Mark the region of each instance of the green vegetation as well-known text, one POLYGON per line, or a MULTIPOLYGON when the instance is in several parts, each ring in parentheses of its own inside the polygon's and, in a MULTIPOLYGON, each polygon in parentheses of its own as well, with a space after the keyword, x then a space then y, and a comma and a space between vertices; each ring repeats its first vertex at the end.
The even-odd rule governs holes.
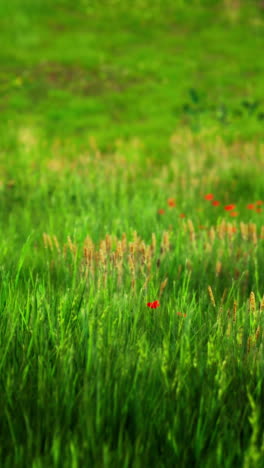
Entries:
POLYGON ((77 0, 73 4, 68 0, 0 1, 1 50, 0 55, 0 244, 0 464, 2 468, 141 467, 226 467, 261 468, 264 464, 263 392, 264 272, 262 266, 264 247, 263 124, 264 120, 263 5, 256 1, 224 1, 77 0), (156 300, 156 308, 149 307, 156 300))

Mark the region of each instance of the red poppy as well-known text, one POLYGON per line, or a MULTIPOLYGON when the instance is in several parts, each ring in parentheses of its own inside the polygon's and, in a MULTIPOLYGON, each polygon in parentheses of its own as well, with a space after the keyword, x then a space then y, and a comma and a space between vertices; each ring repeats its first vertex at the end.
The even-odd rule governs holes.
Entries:
POLYGON ((254 210, 254 204, 249 204, 248 203, 247 208, 252 210, 253 208, 254 210))
POLYGON ((147 306, 151 308, 156 308, 160 306, 159 301, 155 300, 157 301, 155 301, 151 303, 152 302, 147 303, 147 306))
POLYGON ((263 201, 259 200, 257 202, 256 200, 256 205, 262 205, 263 203, 263 201))
POLYGON ((235 208, 235 205, 234 204, 230 204, 228 205, 227 205, 223 208, 228 211, 235 209, 233 208, 235 208))
POLYGON ((206 195, 203 197, 207 200, 212 200, 214 197, 214 195, 210 193, 206 195))
POLYGON ((175 199, 173 198, 169 198, 167 201, 168 205, 174 207, 176 206, 175 199))
POLYGON ((178 215, 182 218, 185 218, 186 216, 186 215, 182 213, 183 214, 178 215))
POLYGON ((256 212, 259 213, 263 212, 262 211, 262 208, 256 208, 256 212))
POLYGON ((234 216, 238 216, 238 212, 232 212, 231 211, 230 216, 236 217, 234 216))
POLYGON ((212 200, 212 205, 215 206, 219 206, 220 204, 220 202, 216 200, 214 200, 213 202, 212 200))
POLYGON ((158 212, 158 214, 163 214, 166 212, 162 209, 159 209, 158 212))

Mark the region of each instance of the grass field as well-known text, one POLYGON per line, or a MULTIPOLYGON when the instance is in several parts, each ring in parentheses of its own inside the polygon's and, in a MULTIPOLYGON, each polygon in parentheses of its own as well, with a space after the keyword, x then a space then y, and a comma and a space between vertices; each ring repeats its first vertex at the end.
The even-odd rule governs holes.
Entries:
POLYGON ((6 1, 0 0, 0 241, 0 466, 4 468, 124 468, 219 467, 260 468, 264 466, 264 267, 264 131, 264 6, 262 1, 106 0, 57 0, 6 1))

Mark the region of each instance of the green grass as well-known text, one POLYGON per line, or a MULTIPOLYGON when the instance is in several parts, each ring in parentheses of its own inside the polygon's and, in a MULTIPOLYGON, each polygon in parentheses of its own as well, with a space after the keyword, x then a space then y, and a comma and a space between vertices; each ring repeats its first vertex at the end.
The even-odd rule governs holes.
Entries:
POLYGON ((264 252, 263 127, 263 10, 258 2, 244 2, 240 10, 234 2, 186 2, 135 0, 132 5, 125 1, 76 2, 43 0, 0 2, 1 53, 0 82, 0 327, 0 466, 6 468, 149 467, 225 467, 262 468, 264 461, 263 412, 263 383, 264 275, 262 265, 264 252), (114 237, 105 272, 102 262, 94 263, 94 277, 91 268, 84 266, 88 235, 98 251, 108 233, 114 237), (135 257, 135 289, 128 255, 136 233, 143 243, 135 257), (127 238, 121 277, 111 255, 120 249, 119 240, 127 238), (142 251, 153 242, 153 232, 157 238, 150 269, 142 251), (213 206, 204 196, 211 192, 221 205, 213 206), (235 203, 235 218, 223 207, 235 203), (147 302, 160 301, 157 309, 147 308, 147 302), (209 300, 208 285, 212 288, 216 305, 209 300), (249 300, 252 290, 256 300, 256 311, 249 300), (169 232, 169 249, 164 244, 164 233, 169 232), (168 198, 175 198, 175 206, 169 206, 168 198), (248 237, 244 232, 243 223, 249 228, 248 237), (190 236, 193 222, 195 242, 190 236), (45 245, 49 238, 53 246, 45 245))

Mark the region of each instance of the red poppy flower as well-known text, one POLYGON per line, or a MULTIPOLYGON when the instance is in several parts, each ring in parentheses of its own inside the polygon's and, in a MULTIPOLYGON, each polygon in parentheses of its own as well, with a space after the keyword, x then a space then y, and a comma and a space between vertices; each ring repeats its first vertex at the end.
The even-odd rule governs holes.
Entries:
POLYGON ((234 216, 232 217, 238 216, 239 213, 237 212, 230 212, 230 216, 234 216))
POLYGON ((256 200, 256 205, 262 205, 263 203, 263 201, 259 200, 257 202, 256 200))
POLYGON ((247 208, 252 210, 253 208, 254 210, 254 204, 249 204, 248 203, 247 208))
POLYGON ((228 211, 235 209, 233 208, 235 208, 235 205, 234 204, 230 204, 228 205, 227 205, 223 208, 228 211))
POLYGON ((186 216, 186 215, 182 213, 183 214, 178 215, 182 218, 185 218, 186 216))
POLYGON ((203 197, 207 200, 212 200, 214 197, 214 195, 210 193, 206 195, 203 197))
POLYGON ((157 301, 155 301, 151 303, 152 302, 147 303, 147 306, 151 308, 156 308, 160 306, 159 301, 155 300, 157 301))
POLYGON ((263 212, 262 211, 262 208, 256 208, 256 212, 259 213, 263 212))
POLYGON ((158 212, 158 214, 163 214, 166 212, 162 209, 159 209, 158 212))
POLYGON ((174 207, 176 206, 175 199, 173 198, 169 198, 167 201, 168 205, 174 207))
POLYGON ((212 200, 212 205, 215 206, 219 206, 220 204, 220 202, 216 200, 214 200, 213 202, 212 200))

